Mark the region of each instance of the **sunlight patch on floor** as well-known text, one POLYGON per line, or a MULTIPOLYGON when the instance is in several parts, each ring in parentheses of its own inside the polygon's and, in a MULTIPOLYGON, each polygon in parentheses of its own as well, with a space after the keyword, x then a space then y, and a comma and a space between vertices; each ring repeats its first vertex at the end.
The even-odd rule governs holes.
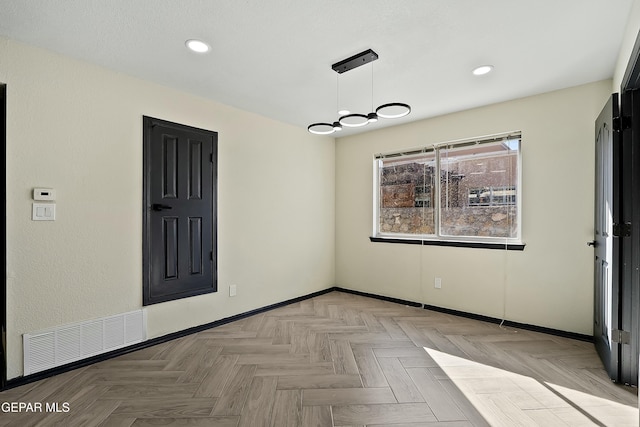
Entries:
POLYGON ((589 425, 620 426, 638 426, 638 409, 572 389, 555 384, 541 382, 533 378, 511 372, 424 347, 425 350, 492 426, 585 426, 589 425))

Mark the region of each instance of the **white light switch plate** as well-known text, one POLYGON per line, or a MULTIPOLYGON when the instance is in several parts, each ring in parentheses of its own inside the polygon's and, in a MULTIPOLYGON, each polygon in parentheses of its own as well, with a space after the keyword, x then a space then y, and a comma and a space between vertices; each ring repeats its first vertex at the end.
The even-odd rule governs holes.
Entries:
POLYGON ((32 203, 32 220, 37 221, 54 221, 56 213, 56 203, 32 203))

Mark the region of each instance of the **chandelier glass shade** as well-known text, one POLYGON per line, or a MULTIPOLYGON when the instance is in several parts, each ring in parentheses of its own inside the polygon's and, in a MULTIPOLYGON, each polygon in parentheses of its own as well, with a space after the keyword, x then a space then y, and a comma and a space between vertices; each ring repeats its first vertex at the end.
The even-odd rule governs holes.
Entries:
POLYGON ((340 117, 338 121, 342 126, 349 127, 360 127, 368 124, 368 116, 363 114, 353 113, 355 114, 350 114, 340 117))
POLYGON ((308 131, 315 134, 322 135, 327 135, 332 133, 336 131, 335 126, 329 123, 315 123, 308 126, 308 131))
POLYGON ((403 117, 407 115, 411 112, 411 108, 408 104, 400 103, 390 103, 379 106, 376 110, 377 117, 387 118, 387 119, 403 117))
MULTIPOLYGON (((340 111, 339 114, 345 113, 332 123, 324 122, 314 123, 308 126, 308 131, 315 134, 326 135, 342 130, 344 128, 355 128, 365 126, 371 123, 377 122, 379 118, 386 119, 391 119, 403 117, 407 115, 411 112, 411 107, 405 103, 394 102, 381 105, 372 112, 364 114, 362 113, 351 113, 347 111, 340 111)), ((374 61, 378 59, 378 55, 370 49, 332 65, 332 69, 339 74, 341 74, 352 69, 374 61)), ((373 98, 373 69, 372 71, 372 100, 373 98)))

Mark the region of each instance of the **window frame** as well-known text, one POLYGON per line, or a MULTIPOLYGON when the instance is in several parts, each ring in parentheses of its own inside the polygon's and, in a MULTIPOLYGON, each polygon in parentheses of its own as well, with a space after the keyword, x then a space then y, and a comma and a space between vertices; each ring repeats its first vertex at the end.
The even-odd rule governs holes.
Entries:
POLYGON ((512 131, 503 133, 439 143, 417 148, 386 153, 375 154, 373 161, 373 214, 372 235, 369 239, 373 242, 402 243, 428 245, 451 246, 496 249, 523 250, 525 245, 522 239, 522 206, 523 194, 522 171, 522 131, 512 131), (442 199, 442 184, 441 179, 435 178, 434 213, 434 234, 420 234, 389 232, 380 231, 381 187, 381 170, 384 159, 420 157, 432 151, 435 157, 435 175, 439 178, 441 171, 441 151, 448 149, 454 150, 474 145, 503 143, 512 140, 518 140, 516 184, 517 189, 515 206, 517 210, 516 218, 517 224, 515 237, 467 236, 454 236, 443 234, 441 221, 442 199))

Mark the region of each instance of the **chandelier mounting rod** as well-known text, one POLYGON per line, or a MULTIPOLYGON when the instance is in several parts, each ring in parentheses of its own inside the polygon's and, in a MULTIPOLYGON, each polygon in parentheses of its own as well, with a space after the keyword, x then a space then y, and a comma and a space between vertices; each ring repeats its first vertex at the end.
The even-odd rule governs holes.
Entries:
POLYGON ((332 65, 332 69, 339 74, 349 71, 360 66, 374 61, 378 59, 378 54, 370 48, 364 51, 348 58, 338 62, 332 65))

